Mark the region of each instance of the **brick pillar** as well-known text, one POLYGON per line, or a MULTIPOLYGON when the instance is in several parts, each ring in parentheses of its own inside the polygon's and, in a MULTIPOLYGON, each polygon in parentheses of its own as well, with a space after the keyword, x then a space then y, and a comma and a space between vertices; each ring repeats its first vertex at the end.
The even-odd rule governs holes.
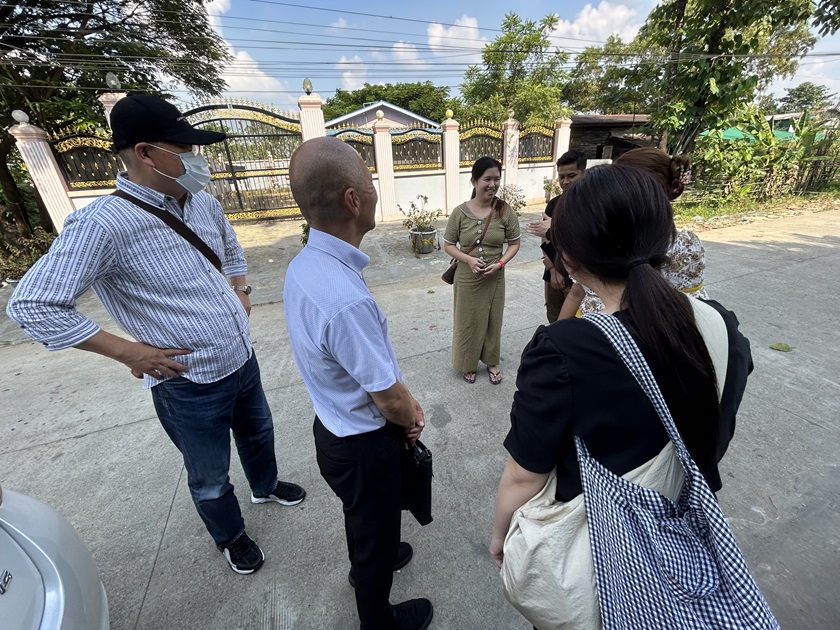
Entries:
POLYGON ((555 163, 560 156, 569 150, 570 142, 570 127, 572 123, 571 119, 561 117, 555 120, 554 147, 554 153, 553 160, 555 163))
POLYGON ((300 109, 300 116, 302 136, 302 141, 306 141, 313 138, 326 136, 326 131, 324 117, 322 109, 323 102, 321 98, 318 94, 302 95, 298 100, 298 104, 300 109))
POLYGON ((445 201, 447 216, 461 202, 460 185, 460 147, 459 122, 452 119, 453 110, 446 110, 447 119, 442 123, 443 139, 443 164, 445 172, 445 201))
POLYGON ((379 191, 380 217, 384 219, 384 217, 398 212, 396 201, 391 135, 390 131, 390 124, 383 120, 385 114, 379 109, 376 113, 377 121, 373 124, 374 136, 374 145, 376 161, 376 171, 378 175, 379 191))
POLYGON ((516 185, 518 181, 519 132, 519 122, 513 118, 513 110, 509 110, 509 117, 503 124, 503 185, 516 185))
POLYGON ((106 92, 98 97, 99 102, 103 105, 104 112, 107 123, 110 128, 110 118, 111 112, 116 103, 127 95, 125 92, 106 92))
POLYGON ((64 219, 76 209, 68 194, 68 188, 64 177, 49 145, 46 132, 38 127, 27 123, 19 123, 12 126, 9 131, 16 139, 16 145, 28 170, 34 184, 49 214, 56 231, 60 232, 63 228, 64 219))

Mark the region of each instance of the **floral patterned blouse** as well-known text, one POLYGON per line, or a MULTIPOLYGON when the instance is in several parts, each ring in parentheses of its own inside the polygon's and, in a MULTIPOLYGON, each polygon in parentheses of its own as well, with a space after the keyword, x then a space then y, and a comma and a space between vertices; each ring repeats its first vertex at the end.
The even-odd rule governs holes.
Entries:
MULTIPOLYGON (((676 238, 667 253, 668 259, 659 270, 663 276, 676 288, 690 297, 708 299, 707 293, 703 285, 705 266, 705 252, 701 241, 692 231, 685 229, 678 229, 676 238)), ((593 291, 587 287, 582 285, 586 294, 581 303, 579 315, 600 312, 604 307, 603 303, 593 291)))

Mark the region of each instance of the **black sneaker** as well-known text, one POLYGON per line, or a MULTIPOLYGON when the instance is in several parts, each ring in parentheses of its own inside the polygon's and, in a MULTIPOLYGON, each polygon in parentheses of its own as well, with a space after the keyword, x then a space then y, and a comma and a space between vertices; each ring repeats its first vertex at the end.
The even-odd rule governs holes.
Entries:
MULTIPOLYGON (((413 549, 409 543, 400 541, 397 554, 397 559, 394 566, 393 571, 398 571, 407 565, 413 557, 413 549)), ((355 581, 352 566, 347 577, 351 587, 355 588, 355 581)))
POLYGON ((425 630, 430 624, 433 618, 433 608, 431 603, 428 599, 423 598, 409 600, 393 606, 392 609, 395 623, 394 628, 397 630, 425 630))
POLYGON ((266 496, 256 496, 252 493, 251 498, 251 502, 255 504, 259 504, 271 502, 276 502, 288 506, 293 506, 302 502, 306 496, 305 490, 299 485, 292 483, 278 480, 273 491, 266 496))
POLYGON ((223 554, 233 571, 245 575, 254 573, 264 564, 264 555, 259 546, 244 532, 227 547, 216 546, 223 554))

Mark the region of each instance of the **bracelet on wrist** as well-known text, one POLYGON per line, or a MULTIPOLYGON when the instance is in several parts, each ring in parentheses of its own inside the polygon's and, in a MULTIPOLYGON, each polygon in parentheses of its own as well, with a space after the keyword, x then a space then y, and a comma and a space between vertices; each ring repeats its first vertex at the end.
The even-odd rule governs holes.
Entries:
POLYGON ((500 258, 498 262, 501 268, 504 268, 505 264, 506 264, 504 260, 500 258))

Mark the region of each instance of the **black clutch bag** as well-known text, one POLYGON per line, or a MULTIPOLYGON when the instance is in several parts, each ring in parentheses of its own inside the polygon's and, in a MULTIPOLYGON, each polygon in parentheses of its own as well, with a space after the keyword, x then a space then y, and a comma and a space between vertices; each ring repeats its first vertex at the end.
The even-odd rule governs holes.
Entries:
POLYGON ((402 510, 408 510, 413 515, 422 527, 434 521, 431 513, 432 493, 432 453, 419 439, 414 445, 403 451, 402 462, 402 510))

